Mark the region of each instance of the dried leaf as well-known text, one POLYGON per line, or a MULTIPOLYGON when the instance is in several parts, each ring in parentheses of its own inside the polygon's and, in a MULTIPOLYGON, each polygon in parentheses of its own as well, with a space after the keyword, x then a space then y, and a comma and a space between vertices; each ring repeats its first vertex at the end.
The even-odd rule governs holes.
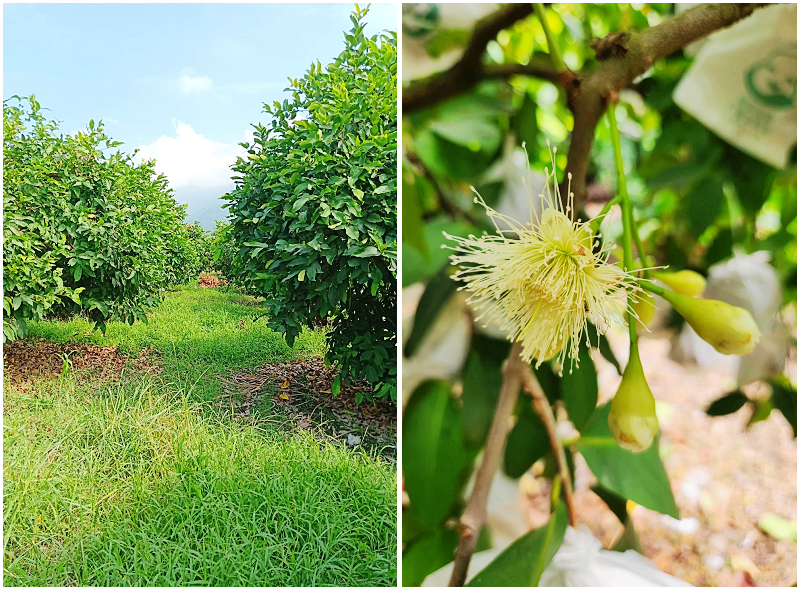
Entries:
POLYGON ((289 379, 285 379, 283 383, 281 384, 280 388, 283 389, 288 389, 290 385, 290 381, 289 379))

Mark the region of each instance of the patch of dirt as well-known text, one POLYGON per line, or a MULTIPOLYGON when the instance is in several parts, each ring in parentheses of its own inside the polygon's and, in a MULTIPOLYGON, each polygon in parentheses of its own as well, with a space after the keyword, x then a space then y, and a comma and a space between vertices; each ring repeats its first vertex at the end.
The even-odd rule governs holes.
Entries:
POLYGON ((222 285, 227 285, 227 281, 223 278, 220 278, 219 274, 215 272, 202 272, 198 278, 198 285, 202 288, 218 288, 222 285))
POLYGON ((326 366, 320 356, 304 360, 265 365, 251 373, 239 372, 226 376, 218 376, 226 393, 218 402, 218 406, 230 409, 235 418, 254 421, 259 419, 253 415, 254 408, 267 399, 288 418, 288 427, 299 429, 307 429, 329 440, 333 439, 350 447, 359 446, 372 453, 380 452, 381 457, 391 462, 396 462, 397 442, 397 405, 385 400, 356 404, 355 399, 358 393, 372 391, 368 382, 357 382, 342 386, 336 398, 332 394, 332 384, 337 373, 333 367, 326 366))
POLYGON ((123 369, 130 360, 138 370, 159 374, 161 368, 150 361, 155 352, 149 347, 142 350, 137 357, 120 353, 117 346, 102 346, 80 343, 60 343, 37 339, 28 338, 4 344, 3 349, 4 372, 14 386, 25 391, 31 386, 33 378, 56 378, 66 371, 90 371, 95 378, 117 381, 123 369))

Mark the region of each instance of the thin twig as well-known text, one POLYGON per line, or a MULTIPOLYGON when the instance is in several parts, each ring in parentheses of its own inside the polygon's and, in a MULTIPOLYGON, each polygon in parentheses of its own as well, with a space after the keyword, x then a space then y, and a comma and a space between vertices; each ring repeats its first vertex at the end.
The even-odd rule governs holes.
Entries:
POLYGON ((569 522, 572 527, 577 527, 577 518, 575 509, 572 483, 563 445, 557 434, 555 417, 552 409, 542 388, 530 367, 526 365, 522 369, 523 388, 532 398, 534 408, 541 420, 547 432, 550 445, 556 460, 569 518, 569 522))
POLYGON ((466 580, 469 564, 476 545, 478 535, 486 519, 488 497, 492 482, 497 471, 508 434, 508 424, 521 389, 524 369, 529 366, 520 359, 521 344, 514 342, 508 357, 503 366, 503 380, 495 412, 486 443, 481 464, 477 472, 474 486, 460 520, 460 537, 449 586, 463 586, 466 580))

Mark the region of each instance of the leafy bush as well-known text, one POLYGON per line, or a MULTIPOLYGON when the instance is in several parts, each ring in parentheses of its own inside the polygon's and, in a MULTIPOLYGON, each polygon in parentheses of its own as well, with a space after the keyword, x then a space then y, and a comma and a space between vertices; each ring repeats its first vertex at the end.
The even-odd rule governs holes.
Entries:
POLYGON ((184 284, 197 279, 201 272, 212 270, 214 258, 212 246, 212 236, 206 232, 199 224, 183 224, 179 231, 179 233, 170 245, 170 251, 167 260, 170 275, 169 284, 184 284))
POLYGON ((314 63, 302 79, 290 81, 292 97, 264 108, 273 118, 269 126, 255 124, 254 143, 242 143, 249 153, 235 163, 235 188, 228 197, 231 220, 230 232, 236 244, 234 267, 241 268, 257 294, 264 295, 271 327, 284 334, 290 345, 304 326, 312 325, 316 318, 333 318, 333 328, 328 337, 328 361, 339 363, 342 379, 364 378, 376 385, 376 396, 396 397, 396 132, 396 33, 370 37, 363 36, 365 10, 356 8, 344 51, 326 68, 314 63))
POLYGON ((238 274, 234 269, 237 247, 231 234, 231 224, 226 221, 221 221, 217 220, 215 229, 211 235, 211 247, 213 256, 212 265, 212 269, 225 276, 228 281, 233 281, 238 278, 238 274))
POLYGON ((121 145, 104 134, 102 125, 90 121, 87 129, 72 135, 56 135, 59 123, 46 120, 36 99, 15 97, 4 102, 3 115, 4 147, 3 183, 4 187, 4 272, 4 340, 26 336, 28 319, 41 319, 48 311, 88 312, 102 331, 111 317, 133 323, 137 318, 146 322, 145 310, 157 304, 168 285, 186 281, 188 272, 197 266, 192 254, 191 233, 183 223, 187 208, 174 202, 164 176, 156 174, 152 160, 135 166, 130 155, 105 150, 121 145))

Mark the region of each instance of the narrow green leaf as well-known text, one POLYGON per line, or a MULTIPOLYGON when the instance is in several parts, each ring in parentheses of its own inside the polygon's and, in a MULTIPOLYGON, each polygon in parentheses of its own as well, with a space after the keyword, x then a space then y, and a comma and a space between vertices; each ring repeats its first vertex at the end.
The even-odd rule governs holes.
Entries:
POLYGON ((594 411, 597 403, 598 395, 597 375, 593 361, 590 355, 589 350, 585 343, 581 342, 579 353, 579 364, 569 371, 565 367, 561 382, 561 396, 564 401, 570 420, 579 432, 583 428, 587 421, 594 411))
POLYGON ((782 413, 792 427, 795 438, 797 437, 797 390, 788 383, 777 380, 771 380, 770 384, 772 388, 772 400, 774 407, 782 413))
POLYGON ((724 196, 721 178, 713 173, 701 180, 693 189, 687 197, 687 204, 690 228, 693 235, 699 237, 709 225, 715 221, 724 201, 724 196))
POLYGON ((612 364, 614 365, 619 375, 622 375, 623 371, 611 347, 607 337, 604 334, 599 336, 599 344, 598 349, 603 357, 612 364))
POLYGON ((721 416, 731 414, 737 411, 748 402, 748 398, 740 390, 736 390, 727 394, 711 403, 706 410, 706 414, 710 416, 721 416))
POLYGON ((490 427, 502 383, 502 365, 506 358, 511 345, 508 341, 495 339, 476 333, 473 338, 468 356, 462 372, 462 397, 464 412, 464 424, 469 444, 478 447, 483 446, 490 427))
POLYGON ((547 453, 549 449, 549 441, 546 429, 533 408, 530 397, 526 395, 520 399, 522 405, 517 422, 509 433, 504 454, 504 470, 508 476, 515 479, 521 477, 533 464, 547 453))
POLYGON ((454 559, 455 550, 458 544, 458 533, 453 529, 445 529, 441 528, 431 532, 424 533, 413 540, 402 554, 402 584, 407 587, 420 586, 426 577, 431 573, 441 568, 454 559))
POLYGON ((459 500, 463 482, 463 472, 468 463, 468 455, 465 447, 462 414, 451 395, 450 384, 442 381, 426 381, 415 390, 404 413, 402 431, 404 444, 403 453, 403 471, 405 478, 405 488, 414 510, 419 515, 419 521, 426 527, 437 528, 450 514, 455 503, 459 500))
POLYGON ((471 587, 536 587, 542 574, 561 545, 567 526, 567 513, 564 503, 560 503, 545 526, 533 530, 518 538, 485 568, 478 573, 467 585, 471 587))

